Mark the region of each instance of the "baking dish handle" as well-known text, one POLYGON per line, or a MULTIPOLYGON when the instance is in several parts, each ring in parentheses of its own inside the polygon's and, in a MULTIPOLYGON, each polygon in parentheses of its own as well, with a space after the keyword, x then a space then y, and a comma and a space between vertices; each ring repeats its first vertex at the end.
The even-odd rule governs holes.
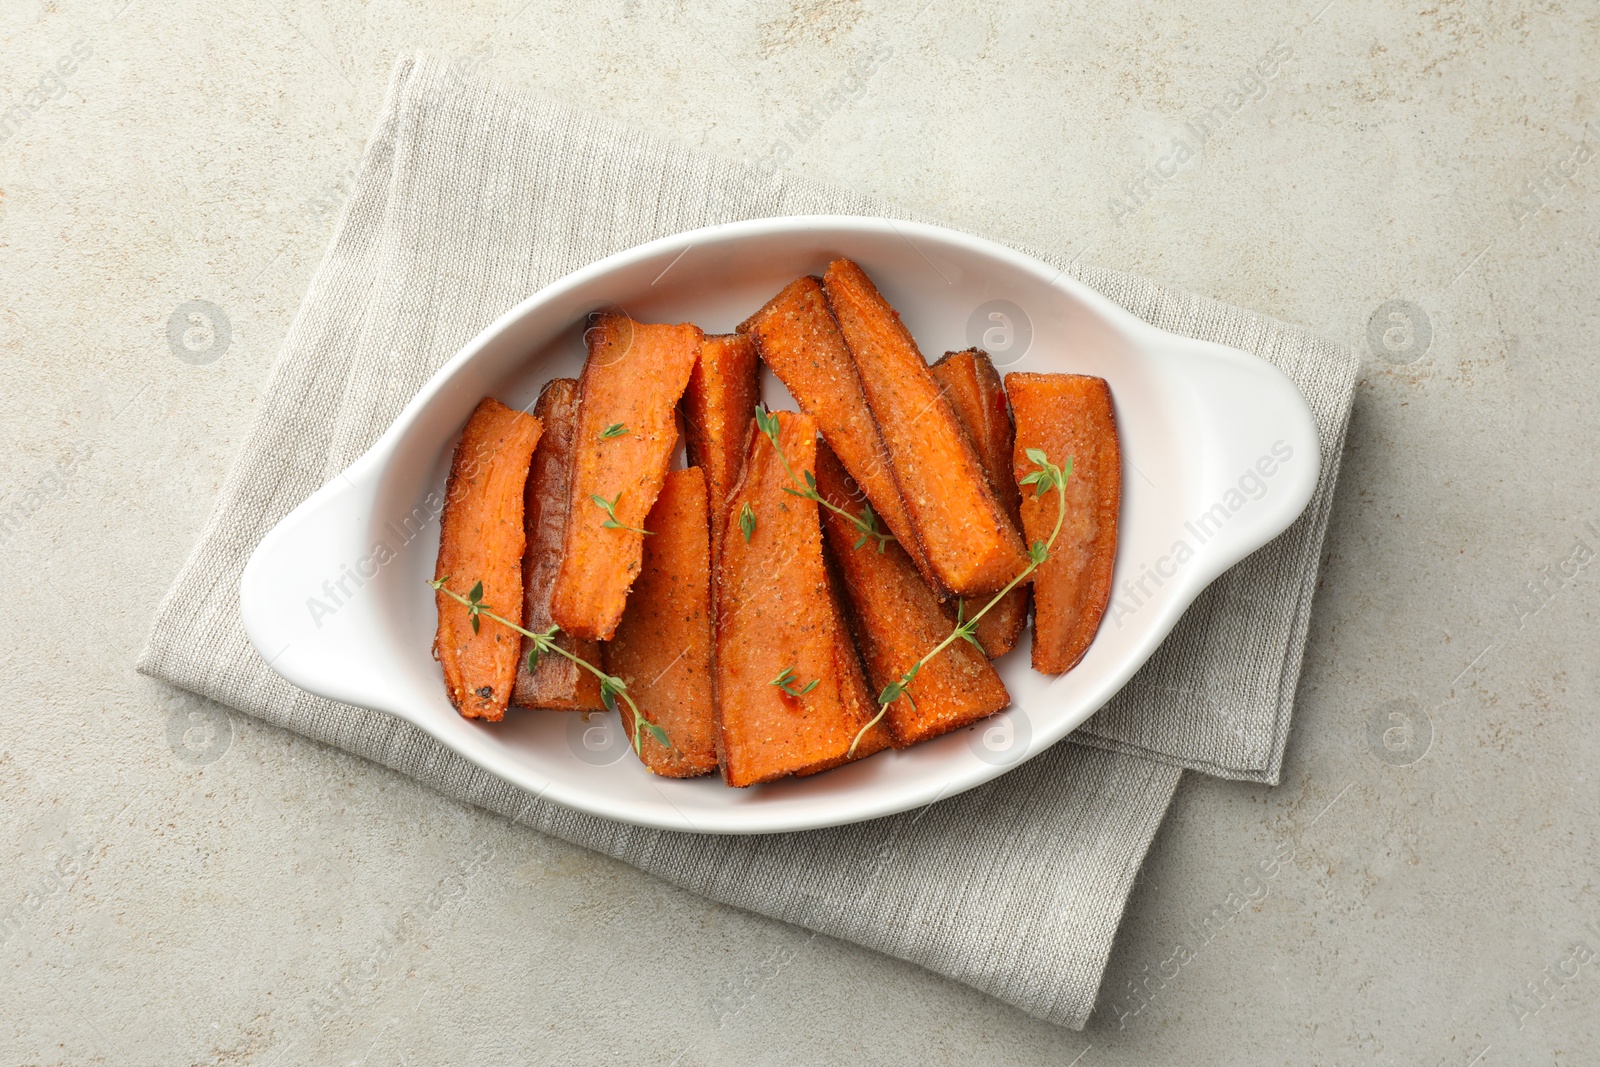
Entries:
POLYGON ((1196 562, 1206 584, 1289 528, 1301 515, 1314 493, 1320 475, 1321 459, 1317 426, 1308 402, 1285 374, 1261 358, 1223 345, 1165 334, 1163 348, 1175 392, 1173 414, 1192 450, 1183 537, 1195 547, 1196 562))
MULTIPOLYGON (((410 672, 394 660, 382 609, 380 572, 392 566, 393 551, 375 552, 372 525, 377 481, 376 466, 368 456, 320 488, 274 527, 255 549, 242 575, 239 592, 242 621, 253 646, 273 670, 298 687, 323 697, 367 707, 393 708, 397 702, 396 679, 410 672)), ((419 540, 437 540, 435 515, 420 516, 419 540)))

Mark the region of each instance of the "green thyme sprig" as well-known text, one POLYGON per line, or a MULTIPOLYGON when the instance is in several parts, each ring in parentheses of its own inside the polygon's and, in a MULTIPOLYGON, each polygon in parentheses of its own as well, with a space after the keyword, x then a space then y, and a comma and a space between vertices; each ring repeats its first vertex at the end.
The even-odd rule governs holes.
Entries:
POLYGON ((739 514, 739 524, 746 543, 750 543, 757 525, 757 520, 751 504, 747 501, 743 505, 739 514))
POLYGON ((530 671, 535 670, 542 654, 554 652, 570 660, 599 679, 603 704, 609 710, 618 710, 616 697, 620 695, 633 716, 635 750, 642 757, 642 739, 646 731, 661 744, 669 749, 673 747, 669 737, 662 728, 645 717, 630 696, 622 679, 606 673, 560 645, 555 639, 561 628, 554 624, 545 632, 530 631, 493 612, 483 601, 483 586, 480 580, 465 597, 445 587, 450 575, 440 579, 428 581, 429 585, 467 607, 474 634, 479 632, 480 616, 496 621, 528 638, 533 643, 526 660, 530 671))
POLYGON ((896 539, 879 526, 878 517, 869 503, 865 504, 859 514, 853 514, 825 499, 818 491, 814 476, 810 470, 804 472, 804 482, 795 474, 779 441, 780 427, 776 415, 765 411, 758 405, 755 410, 755 417, 759 428, 770 440, 792 484, 784 489, 786 493, 812 501, 834 512, 849 521, 861 535, 853 547, 859 549, 870 540, 876 542, 877 550, 882 554, 887 543, 896 539))
POLYGON ((804 696, 816 688, 821 679, 814 679, 803 687, 798 687, 795 670, 791 667, 786 669, 776 678, 772 680, 771 685, 777 687, 788 695, 797 699, 804 696))
POLYGON ((626 425, 622 423, 614 423, 609 426, 599 434, 600 440, 609 440, 623 435, 627 433, 628 429, 626 425))
POLYGON ((620 490, 616 497, 609 501, 597 494, 591 494, 591 499, 594 504, 602 509, 608 516, 607 520, 601 524, 602 528, 627 530, 638 533, 644 536, 653 536, 653 532, 639 527, 630 526, 619 521, 616 516, 615 509, 620 500, 620 490))
POLYGON ((898 679, 886 686, 879 695, 880 709, 876 716, 859 730, 846 756, 852 757, 865 734, 883 718, 891 704, 903 697, 915 711, 915 704, 908 690, 921 669, 957 640, 966 640, 982 651, 982 647, 976 636, 976 626, 983 616, 1046 561, 1063 525, 1066 511, 1064 485, 1072 470, 1072 461, 1069 457, 1064 468, 1052 463, 1042 449, 1030 448, 1025 450, 1026 457, 1038 468, 1021 479, 1019 485, 1034 485, 1038 499, 1054 489, 1058 494, 1058 514, 1049 541, 1036 541, 1028 549, 1030 563, 970 619, 963 618, 964 610, 959 605, 957 625, 948 636, 914 664, 898 679))

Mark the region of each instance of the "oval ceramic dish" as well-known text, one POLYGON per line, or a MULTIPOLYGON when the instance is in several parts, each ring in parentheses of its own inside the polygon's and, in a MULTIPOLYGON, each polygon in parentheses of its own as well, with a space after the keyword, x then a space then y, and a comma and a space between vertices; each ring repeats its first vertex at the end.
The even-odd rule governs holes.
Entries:
MULTIPOLYGON (((1311 411, 1290 381, 1267 363, 1238 350, 1169 334, 1145 323, 1043 262, 990 241, 927 225, 853 216, 775 218, 724 225, 660 239, 596 262, 535 294, 487 328, 434 376, 367 453, 282 520, 257 547, 241 579, 241 613, 254 646, 284 678, 314 694, 403 717, 474 763, 546 800, 618 821, 673 830, 725 833, 792 831, 866 820, 930 803, 986 782, 1059 741, 1108 701, 1143 664, 1199 593, 1221 573, 1292 524, 1312 495, 1320 463, 1311 411), (901 752, 888 752, 823 774, 744 789, 725 788, 719 777, 673 781, 648 774, 629 751, 614 713, 585 720, 577 713, 514 710, 498 725, 465 720, 451 708, 431 646, 437 616, 431 589, 446 471, 457 436, 476 403, 486 394, 529 409, 546 379, 579 373, 587 313, 613 305, 644 321, 693 322, 709 332, 728 332, 790 281, 842 256, 858 261, 900 313, 929 360, 975 343, 990 349, 1000 370, 1089 373, 1107 378, 1113 392, 1125 466, 1114 601, 1094 643, 1075 670, 1054 678, 1031 671, 1027 638, 997 665, 1012 697, 1012 707, 989 720, 901 752), (342 586, 334 612, 313 604, 342 586), (1131 597, 1123 583, 1159 571, 1131 597)), ((793 401, 769 372, 763 372, 768 404, 791 409, 793 401)))

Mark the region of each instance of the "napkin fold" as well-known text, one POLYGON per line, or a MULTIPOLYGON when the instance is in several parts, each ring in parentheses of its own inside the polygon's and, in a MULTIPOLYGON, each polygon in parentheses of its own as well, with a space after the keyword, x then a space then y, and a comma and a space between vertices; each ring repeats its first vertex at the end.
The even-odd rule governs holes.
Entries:
POLYGON ((909 216, 856 194, 678 147, 501 86, 482 75, 462 79, 443 58, 425 53, 398 61, 383 111, 327 255, 315 274, 259 403, 260 412, 200 541, 161 605, 138 669, 266 721, 385 764, 448 794, 622 860, 702 895, 864 945, 957 979, 1058 1024, 1081 1028, 1091 1010, 1128 894, 1184 767, 1228 778, 1275 783, 1281 764, 1357 365, 1353 352, 1272 320, 1129 276, 1039 255, 1164 329, 1243 348, 1285 370, 1312 404, 1321 437, 1323 468, 1315 499, 1292 528, 1214 583, 1125 690, 1068 740, 987 785, 902 815, 820 831, 749 837, 706 836, 632 827, 557 807, 489 775, 398 718, 313 697, 281 680, 249 645, 238 614, 239 579, 250 553, 277 521, 366 450, 437 368, 496 317, 538 289, 587 263, 653 238, 721 222, 777 215, 832 213, 909 216))

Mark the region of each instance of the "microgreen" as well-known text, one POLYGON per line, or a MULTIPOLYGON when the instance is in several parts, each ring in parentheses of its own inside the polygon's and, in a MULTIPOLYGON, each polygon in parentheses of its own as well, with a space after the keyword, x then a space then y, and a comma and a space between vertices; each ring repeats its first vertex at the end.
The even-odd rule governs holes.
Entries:
POLYGON ((804 482, 795 474, 780 443, 780 424, 775 414, 765 411, 757 404, 755 415, 758 427, 769 439, 792 484, 783 490, 788 494, 815 502, 839 515, 851 523, 861 535, 853 546, 858 549, 870 540, 874 540, 880 553, 884 552, 886 544, 896 538, 879 526, 878 517, 868 503, 859 514, 853 514, 829 501, 819 493, 814 476, 810 470, 804 471, 804 482))
POLYGON ((591 501, 605 512, 609 518, 601 524, 602 528, 627 530, 646 536, 652 536, 654 532, 641 528, 627 525, 619 521, 616 516, 615 509, 621 497, 621 491, 616 497, 609 501, 597 494, 591 494, 591 501))
POLYGON ((561 628, 554 624, 546 631, 534 632, 512 622, 493 612, 483 601, 482 581, 477 582, 466 597, 446 587, 448 576, 427 582, 430 586, 467 607, 474 631, 478 632, 479 616, 486 617, 507 627, 528 638, 532 644, 527 659, 530 671, 535 668, 541 655, 553 652, 570 660, 600 680, 602 704, 609 710, 619 710, 616 698, 620 695, 633 717, 633 737, 636 750, 642 757, 642 741, 646 732, 662 745, 670 749, 673 745, 667 733, 659 726, 645 717, 628 693, 624 679, 606 673, 560 645, 556 640, 561 628))
POLYGON ((746 543, 750 543, 757 525, 757 520, 751 505, 747 500, 743 505, 739 514, 739 524, 746 543))
POLYGON ((628 429, 626 425, 622 423, 614 423, 608 427, 599 434, 600 439, 606 440, 621 436, 627 433, 628 429))
POLYGON ((770 683, 790 696, 798 699, 816 688, 821 679, 814 679, 803 687, 797 687, 795 670, 791 667, 786 669, 770 683))
POLYGON ((894 701, 904 698, 915 710, 915 705, 908 691, 919 670, 957 640, 966 640, 982 651, 982 647, 976 636, 976 625, 983 616, 1047 560, 1064 523, 1066 507, 1064 485, 1072 469, 1072 460, 1068 458, 1064 467, 1054 465, 1042 449, 1030 448, 1024 452, 1036 468, 1019 480, 1021 485, 1035 485, 1038 498, 1055 489, 1058 495, 1057 519, 1048 541, 1035 541, 1028 551, 1030 563, 970 619, 964 618, 964 604, 958 602, 957 624, 950 634, 895 681, 885 687, 879 697, 880 709, 876 716, 860 729, 846 754, 852 757, 865 734, 880 721, 894 701))

